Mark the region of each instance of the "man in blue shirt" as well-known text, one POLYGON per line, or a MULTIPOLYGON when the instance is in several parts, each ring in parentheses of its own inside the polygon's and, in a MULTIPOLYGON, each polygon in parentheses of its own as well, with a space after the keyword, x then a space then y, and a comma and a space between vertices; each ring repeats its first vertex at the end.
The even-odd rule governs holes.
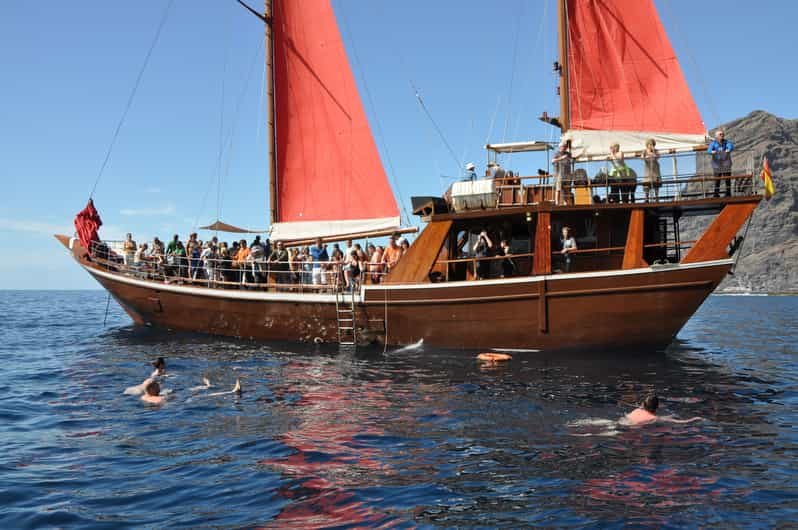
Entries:
POLYGON ((323 245, 322 238, 317 238, 315 245, 310 248, 310 255, 313 261, 312 278, 313 285, 322 285, 326 284, 326 280, 321 263, 330 261, 326 248, 323 245))
POLYGON ((711 160, 714 176, 716 176, 714 197, 719 197, 721 179, 725 182, 726 197, 731 197, 731 179, 722 179, 718 177, 731 177, 732 165, 731 153, 733 149, 733 143, 725 139, 725 135, 723 130, 718 130, 715 134, 715 138, 708 147, 708 151, 711 155, 711 160))
POLYGON ((475 165, 472 163, 468 163, 465 167, 465 175, 464 180, 467 181, 473 181, 477 179, 477 176, 475 170, 475 165))

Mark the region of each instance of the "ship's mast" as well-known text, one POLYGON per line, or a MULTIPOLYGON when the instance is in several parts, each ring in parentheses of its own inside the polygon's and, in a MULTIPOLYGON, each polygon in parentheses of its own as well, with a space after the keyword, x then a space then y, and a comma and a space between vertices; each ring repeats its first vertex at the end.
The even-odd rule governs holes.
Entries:
POLYGON ((569 84, 568 41, 567 0, 558 0, 558 31, 560 88, 559 86, 560 104, 560 113, 559 120, 562 132, 565 133, 570 127, 569 84))
POLYGON ((273 0, 265 0, 265 17, 267 21, 265 31, 265 48, 267 88, 267 134, 269 145, 269 185, 270 223, 273 224, 277 222, 277 185, 276 154, 275 115, 274 90, 273 47, 273 33, 272 29, 273 19, 273 0))

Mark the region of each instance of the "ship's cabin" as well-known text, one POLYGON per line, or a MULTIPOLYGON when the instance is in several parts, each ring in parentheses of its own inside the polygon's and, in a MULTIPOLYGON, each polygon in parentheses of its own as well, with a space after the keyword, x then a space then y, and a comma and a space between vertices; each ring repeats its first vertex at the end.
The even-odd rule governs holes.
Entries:
POLYGON ((625 162, 631 171, 625 175, 614 174, 606 156, 576 161, 560 180, 551 168, 553 145, 542 142, 488 145, 489 158, 483 178, 461 178, 451 184, 443 197, 413 197, 414 212, 429 224, 412 248, 411 263, 389 275, 387 282, 458 281, 517 276, 618 270, 658 265, 728 258, 740 243, 736 233, 761 199, 754 152, 734 151, 731 175, 717 175, 711 155, 703 151, 659 153, 659 179, 648 179, 642 153, 627 153, 625 162), (544 157, 545 168, 532 172, 515 169, 518 153, 531 151, 544 157), (562 228, 567 226, 576 243, 566 260, 562 252, 562 228), (487 254, 478 240, 484 231, 493 246, 487 254), (499 249, 502 240, 506 241, 507 255, 499 249))

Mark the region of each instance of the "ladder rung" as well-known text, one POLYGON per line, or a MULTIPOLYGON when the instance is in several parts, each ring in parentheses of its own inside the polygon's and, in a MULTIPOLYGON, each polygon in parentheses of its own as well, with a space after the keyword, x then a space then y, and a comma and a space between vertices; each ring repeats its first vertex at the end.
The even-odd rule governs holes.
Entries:
POLYGON ((349 327, 339 326, 338 330, 352 330, 355 328, 353 327, 349 327))

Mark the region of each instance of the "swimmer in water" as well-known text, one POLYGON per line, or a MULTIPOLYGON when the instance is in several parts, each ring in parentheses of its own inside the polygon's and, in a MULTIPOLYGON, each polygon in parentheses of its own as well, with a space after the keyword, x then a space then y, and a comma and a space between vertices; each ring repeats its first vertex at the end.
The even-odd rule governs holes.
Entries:
POLYGON ((159 357, 151 364, 156 368, 153 372, 150 377, 152 378, 164 375, 165 371, 165 361, 163 357, 159 357))
POLYGON ((657 416, 656 413, 659 403, 658 396, 651 394, 645 398, 640 407, 625 415, 619 423, 632 426, 648 424, 656 421, 683 424, 701 420, 704 418, 698 417, 694 417, 684 420, 675 418, 672 416, 657 416))
POLYGON ((160 385, 155 381, 150 381, 145 388, 145 392, 140 399, 145 402, 151 404, 162 404, 166 397, 160 395, 160 385))
POLYGON ((624 418, 624 423, 631 425, 640 425, 652 422, 657 420, 656 411, 659 404, 658 396, 651 394, 646 397, 642 403, 641 406, 629 413, 624 418))

